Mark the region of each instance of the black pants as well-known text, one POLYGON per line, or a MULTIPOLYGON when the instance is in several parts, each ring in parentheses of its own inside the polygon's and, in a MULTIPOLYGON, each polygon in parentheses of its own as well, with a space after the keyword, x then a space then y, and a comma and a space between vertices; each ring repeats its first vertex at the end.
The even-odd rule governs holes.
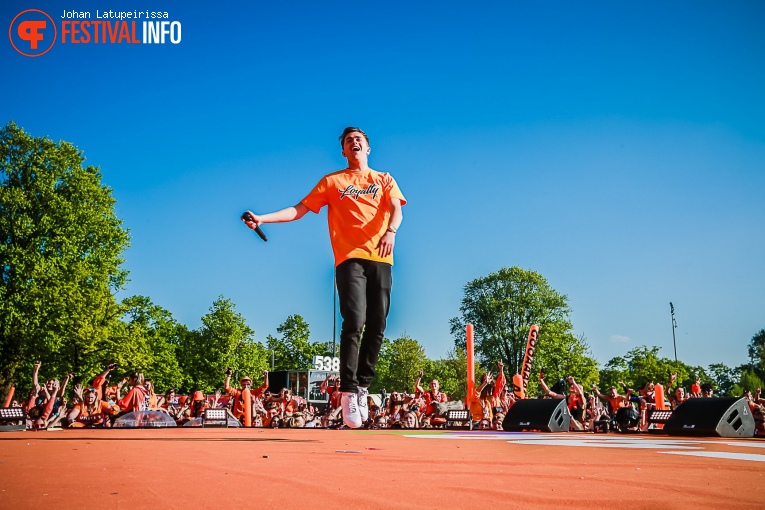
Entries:
POLYGON ((392 282, 391 264, 362 259, 348 259, 336 267, 336 279, 341 315, 343 319, 340 338, 340 392, 355 392, 359 386, 368 387, 374 378, 374 371, 383 339, 389 307, 392 282))

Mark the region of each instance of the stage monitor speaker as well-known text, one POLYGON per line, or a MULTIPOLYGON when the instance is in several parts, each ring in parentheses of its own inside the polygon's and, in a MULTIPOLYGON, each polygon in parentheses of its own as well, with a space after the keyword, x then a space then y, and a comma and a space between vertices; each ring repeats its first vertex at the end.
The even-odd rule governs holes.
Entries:
POLYGON ((713 436, 731 438, 750 438, 754 436, 755 422, 747 402, 746 398, 691 398, 676 408, 664 426, 663 431, 670 435, 699 436, 713 436))
POLYGON ((529 431, 554 432, 568 432, 570 423, 570 414, 565 399, 520 399, 509 409, 503 422, 503 430, 512 432, 529 431))

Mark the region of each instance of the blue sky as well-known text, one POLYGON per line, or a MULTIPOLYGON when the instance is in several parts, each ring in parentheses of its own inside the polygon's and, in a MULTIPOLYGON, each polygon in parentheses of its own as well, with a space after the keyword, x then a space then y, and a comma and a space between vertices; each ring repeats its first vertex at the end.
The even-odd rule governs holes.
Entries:
POLYGON ((456 315, 467 281, 513 265, 543 273, 553 288, 569 296, 575 332, 584 335, 600 364, 639 345, 660 346, 662 356, 673 357, 669 301, 676 306, 678 358, 695 365, 744 363, 750 338, 765 326, 765 93, 765 2, 679 1, 409 2, 203 2, 195 0, 11 0, 0 5, 4 27, 23 9, 40 8, 60 22, 62 11, 161 10, 183 25, 180 45, 57 44, 39 59, 20 56, 7 41, 1 44, 0 121, 14 120, 33 135, 69 140, 85 152, 88 163, 101 167, 104 182, 114 189, 118 213, 132 233, 132 246, 125 254, 131 281, 124 295, 145 294, 194 329, 219 294, 232 299, 262 342, 289 314, 299 313, 310 323, 313 341, 332 339, 332 260, 324 213, 290 224, 265 226, 270 242, 263 244, 237 220, 243 209, 266 212, 297 203, 323 175, 344 166, 337 137, 346 125, 361 125, 371 137, 371 167, 393 173, 408 200, 397 241, 393 301, 387 334, 391 339, 405 333, 420 341, 431 358, 443 357, 453 344, 447 321, 456 315))

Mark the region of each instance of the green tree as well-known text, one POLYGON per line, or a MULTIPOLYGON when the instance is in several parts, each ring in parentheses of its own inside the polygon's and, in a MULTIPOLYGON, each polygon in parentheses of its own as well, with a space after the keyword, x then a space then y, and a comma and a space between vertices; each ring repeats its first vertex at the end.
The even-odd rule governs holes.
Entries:
POLYGON ((236 374, 238 378, 245 376, 251 377, 256 384, 260 384, 260 375, 263 370, 270 370, 270 352, 266 349, 262 343, 253 341, 250 338, 238 344, 233 368, 236 370, 236 374))
MULTIPOLYGON (((503 361, 510 377, 521 372, 530 326, 536 323, 540 328, 534 365, 538 367, 542 364, 559 367, 561 373, 574 369, 578 372, 566 374, 590 377, 595 362, 590 356, 585 342, 573 335, 567 296, 556 292, 541 274, 517 267, 503 269, 466 283, 460 309, 460 317, 453 318, 450 323, 456 346, 461 349, 466 348, 465 327, 469 322, 474 325, 476 360, 486 366, 494 366, 497 361, 503 361)), ((530 377, 531 387, 535 378, 530 377)))
POLYGON ((742 396, 744 391, 748 390, 754 394, 757 389, 762 389, 765 385, 761 379, 753 369, 744 369, 741 373, 740 378, 737 384, 735 384, 731 390, 731 395, 738 397, 742 396))
POLYGON ((310 342, 310 330, 309 325, 299 314, 291 315, 276 329, 281 335, 280 339, 270 335, 267 336, 267 348, 273 351, 274 365, 274 370, 305 370, 312 366, 313 356, 318 355, 328 355, 326 343, 318 342, 310 342))
POLYGON ((426 367, 424 371, 422 385, 427 392, 429 382, 434 379, 439 380, 441 391, 447 394, 451 399, 458 400, 465 400, 467 387, 467 363, 465 351, 463 349, 455 348, 448 352, 446 358, 435 360, 426 360, 426 367))
POLYGON ((129 372, 135 370, 144 372, 146 378, 152 380, 156 389, 161 392, 170 388, 179 388, 184 386, 185 376, 178 362, 177 350, 188 333, 187 328, 177 322, 169 311, 151 302, 147 296, 133 296, 123 300, 122 305, 124 312, 123 319, 113 324, 112 333, 101 351, 100 366, 115 362, 121 372, 129 372))
POLYGON ((748 346, 748 352, 751 368, 751 369, 761 380, 765 378, 765 329, 762 329, 753 336, 748 346))
POLYGON ((384 388, 389 392, 396 391, 410 393, 414 391, 414 384, 417 378, 419 370, 424 369, 428 361, 423 348, 418 341, 406 335, 404 335, 392 341, 384 338, 376 368, 376 376, 369 390, 375 393, 384 388))
MULTIPOLYGON (((545 370, 545 378, 549 385, 551 381, 572 376, 585 388, 590 388, 592 384, 597 383, 600 377, 599 367, 595 359, 591 356, 587 342, 583 335, 578 337, 570 332, 548 332, 544 336, 540 330, 540 340, 535 357, 535 366, 545 370), (547 340, 551 336, 555 341, 547 340)), ((526 393, 530 396, 537 394, 540 390, 536 374, 531 375, 526 393)), ((511 387, 510 380, 507 385, 511 387)))
POLYGON ((716 396, 731 396, 733 388, 736 383, 740 378, 741 375, 738 369, 731 368, 722 363, 708 365, 708 374, 712 380, 716 396))
POLYGON ((647 382, 660 383, 666 387, 673 372, 678 373, 675 386, 683 386, 688 391, 698 376, 702 382, 712 382, 712 378, 710 378, 702 367, 694 367, 670 358, 661 358, 659 355, 660 347, 639 346, 631 350, 623 357, 616 357, 611 359, 600 372, 600 385, 602 390, 608 388, 613 385, 620 389, 619 381, 625 382, 627 386, 637 390, 647 382))
POLYGON ((198 389, 209 392, 222 387, 226 368, 234 366, 237 362, 237 347, 241 344, 247 345, 253 342, 254 332, 247 324, 242 315, 237 312, 231 300, 220 296, 213 304, 208 314, 202 317, 202 325, 198 330, 190 331, 180 339, 180 356, 179 363, 186 375, 186 391, 192 391, 198 389))
POLYGON ((121 268, 123 252, 129 244, 129 236, 115 212, 112 190, 101 182, 101 173, 97 167, 83 165, 85 158, 81 151, 66 141, 54 142, 47 137, 33 138, 12 122, 0 130, 0 386, 29 379, 34 362, 42 359, 50 377, 68 372, 87 373, 96 369, 100 346, 106 339, 112 323, 121 313, 113 295, 126 282, 126 272, 121 268))

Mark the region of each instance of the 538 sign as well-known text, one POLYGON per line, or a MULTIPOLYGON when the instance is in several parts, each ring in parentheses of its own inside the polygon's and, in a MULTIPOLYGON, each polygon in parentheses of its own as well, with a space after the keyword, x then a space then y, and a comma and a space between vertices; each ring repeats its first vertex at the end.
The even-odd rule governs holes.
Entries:
POLYGON ((337 357, 324 356, 316 355, 313 359, 313 369, 316 370, 332 371, 335 372, 339 371, 339 358, 337 357))

